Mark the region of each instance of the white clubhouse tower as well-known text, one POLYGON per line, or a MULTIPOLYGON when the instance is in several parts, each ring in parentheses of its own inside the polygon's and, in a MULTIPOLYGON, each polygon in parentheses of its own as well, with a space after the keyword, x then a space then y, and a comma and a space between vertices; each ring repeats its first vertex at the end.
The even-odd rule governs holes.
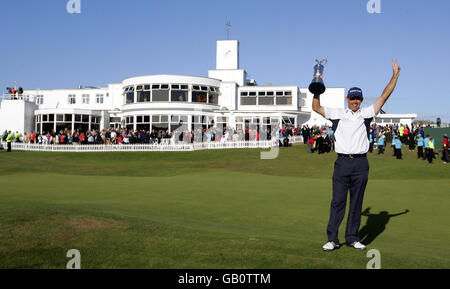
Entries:
MULTIPOLYGON (((312 97, 307 88, 301 88, 295 85, 287 86, 257 85, 254 80, 248 80, 246 71, 239 68, 239 42, 235 40, 222 40, 217 42, 216 69, 208 71, 208 77, 172 75, 161 75, 141 76, 128 78, 119 83, 113 83, 104 88, 81 87, 74 89, 27 90, 20 96, 6 96, 0 104, 0 133, 6 130, 17 131, 21 133, 57 131, 66 128, 73 130, 101 129, 124 127, 136 130, 166 129, 172 131, 183 125, 192 128, 200 125, 206 128, 227 126, 240 131, 254 124, 261 129, 270 129, 276 125, 291 125, 295 126, 330 123, 311 110, 312 97)), ((344 107, 345 88, 328 88, 321 98, 322 105, 333 107, 344 107)), ((410 124, 415 115, 390 115, 392 120, 398 118, 399 122, 410 124)))

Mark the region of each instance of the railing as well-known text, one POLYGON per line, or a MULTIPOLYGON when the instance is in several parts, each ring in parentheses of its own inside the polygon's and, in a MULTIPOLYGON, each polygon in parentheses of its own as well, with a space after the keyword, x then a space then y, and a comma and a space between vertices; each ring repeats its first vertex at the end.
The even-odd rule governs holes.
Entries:
MULTIPOLYGON (((258 148, 262 148, 266 149, 278 146, 278 141, 268 140, 264 141, 237 141, 215 142, 208 142, 188 144, 175 144, 171 143, 151 144, 121 144, 105 145, 101 144, 83 145, 75 144, 57 145, 35 144, 29 144, 13 142, 11 145, 12 150, 23 151, 57 152, 135 152, 158 151, 191 151, 211 149, 258 148)), ((0 149, 6 149, 7 145, 5 142, 0 142, 0 149)))

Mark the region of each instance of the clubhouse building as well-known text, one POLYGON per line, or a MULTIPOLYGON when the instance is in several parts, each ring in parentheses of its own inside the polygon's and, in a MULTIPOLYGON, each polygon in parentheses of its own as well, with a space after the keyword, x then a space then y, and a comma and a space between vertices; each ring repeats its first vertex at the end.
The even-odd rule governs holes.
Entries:
MULTIPOLYGON (((294 126, 330 124, 331 123, 312 111, 312 96, 308 90, 295 85, 287 86, 257 85, 255 80, 248 80, 246 70, 239 68, 239 42, 235 40, 217 41, 216 69, 208 71, 208 77, 173 75, 160 75, 140 76, 128 78, 119 83, 112 83, 103 88, 81 87, 74 89, 26 90, 19 96, 4 95, 0 105, 0 132, 7 130, 29 133, 35 131, 42 133, 64 129, 76 130, 101 129, 124 127, 136 130, 162 129, 172 131, 184 125, 192 129, 199 126, 206 128, 227 126, 241 131, 252 126, 262 129, 270 130, 277 125, 290 125, 294 126)), ((321 98, 322 105, 333 107, 344 107, 345 88, 328 88, 321 98)), ((417 114, 385 115, 380 114, 375 121, 380 124, 397 123, 410 124, 417 114)))

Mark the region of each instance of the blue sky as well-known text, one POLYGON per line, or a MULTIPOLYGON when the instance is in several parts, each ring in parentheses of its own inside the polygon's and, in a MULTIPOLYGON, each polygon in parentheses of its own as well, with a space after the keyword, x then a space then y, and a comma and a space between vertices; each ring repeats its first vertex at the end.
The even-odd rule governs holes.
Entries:
POLYGON ((0 88, 4 89, 15 81, 26 89, 74 88, 80 85, 105 87, 109 83, 117 83, 128 77, 155 74, 178 74, 207 76, 207 70, 215 68, 215 40, 226 39, 225 22, 232 21, 230 39, 240 40, 240 66, 260 84, 308 86, 313 74, 314 58, 328 57, 325 73, 325 84, 330 87, 346 87, 358 86, 363 89, 367 102, 380 95, 392 75, 391 60, 397 59, 402 69, 399 84, 384 109, 392 113, 416 113, 422 118, 434 120, 440 116, 444 122, 450 122, 450 0, 380 0, 382 14, 369 14, 366 9, 367 0, 266 1, 262 0, 166 0, 162 1, 140 0, 81 0, 81 14, 69 14, 66 10, 67 0, 16 0, 0 2, 0 34, 2 38, 0 49, 0 88))

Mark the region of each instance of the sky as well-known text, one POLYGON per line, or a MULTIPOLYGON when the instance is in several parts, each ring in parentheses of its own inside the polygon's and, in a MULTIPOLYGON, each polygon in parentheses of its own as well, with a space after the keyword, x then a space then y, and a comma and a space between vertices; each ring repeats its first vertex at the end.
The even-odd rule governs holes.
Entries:
POLYGON ((207 76, 208 70, 215 69, 216 41, 227 39, 226 22, 231 21, 230 39, 240 41, 240 66, 259 84, 308 86, 311 81, 316 58, 328 58, 324 75, 325 86, 349 88, 355 86, 362 88, 366 105, 380 95, 392 76, 392 59, 397 59, 401 69, 398 85, 383 109, 390 113, 418 113, 418 119, 436 120, 439 116, 443 122, 450 123, 450 0, 369 0, 380 2, 381 13, 369 13, 367 9, 368 0, 296 0, 292 1, 240 0, 80 0, 81 13, 69 14, 66 9, 69 0, 1 0, 0 35, 0 89, 5 92, 7 87, 14 86, 14 81, 25 89, 42 89, 75 88, 79 85, 87 86, 106 87, 108 83, 119 83, 127 77, 158 74, 173 74, 207 76))

